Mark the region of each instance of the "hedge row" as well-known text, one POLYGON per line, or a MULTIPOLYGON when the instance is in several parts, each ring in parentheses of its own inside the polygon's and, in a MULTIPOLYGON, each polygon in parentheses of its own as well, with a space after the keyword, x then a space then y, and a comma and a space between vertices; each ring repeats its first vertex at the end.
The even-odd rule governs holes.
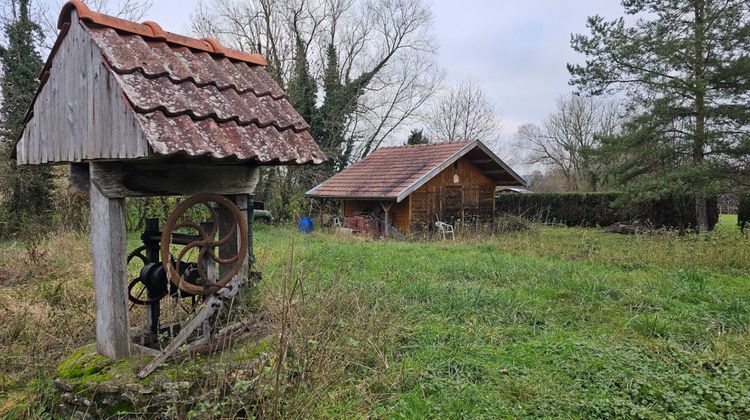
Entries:
MULTIPOLYGON (((496 210, 498 214, 510 214, 547 222, 560 223, 569 226, 608 226, 618 223, 637 223, 646 224, 658 228, 662 227, 683 229, 696 225, 694 200, 689 197, 669 198, 627 206, 615 205, 616 201, 624 196, 620 193, 548 193, 514 194, 498 194, 496 201, 496 210)), ((708 208, 709 228, 713 229, 719 218, 717 199, 709 199, 708 208)))

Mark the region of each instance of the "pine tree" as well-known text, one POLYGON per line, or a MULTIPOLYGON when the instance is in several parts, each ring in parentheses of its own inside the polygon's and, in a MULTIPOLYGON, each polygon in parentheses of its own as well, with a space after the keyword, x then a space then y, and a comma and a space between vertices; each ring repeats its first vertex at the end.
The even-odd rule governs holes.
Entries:
POLYGON ((603 140, 602 155, 612 162, 611 173, 637 198, 659 198, 671 195, 688 194, 694 196, 697 229, 707 229, 707 196, 716 192, 719 185, 718 175, 722 173, 730 177, 740 168, 736 166, 750 155, 750 104, 747 99, 750 83, 750 4, 745 0, 623 0, 625 12, 636 17, 632 25, 626 25, 623 18, 609 22, 598 16, 588 18, 589 35, 574 35, 571 42, 573 49, 586 56, 586 65, 567 65, 572 76, 571 83, 585 92, 595 94, 616 91, 623 92, 630 100, 632 118, 624 135, 603 140))
MULTIPOLYGON (((0 63, 3 73, 1 84, 3 99, 0 111, 3 149, 3 156, 7 159, 22 131, 25 116, 32 102, 38 86, 38 77, 43 66, 43 62, 35 47, 42 38, 42 31, 38 24, 32 21, 29 15, 29 0, 18 0, 17 10, 13 10, 14 19, 5 25, 4 30, 8 45, 0 47, 0 63)), ((12 161, 4 177, 9 187, 4 205, 9 215, 21 219, 25 217, 38 215, 50 210, 51 169, 47 166, 18 166, 12 161)))

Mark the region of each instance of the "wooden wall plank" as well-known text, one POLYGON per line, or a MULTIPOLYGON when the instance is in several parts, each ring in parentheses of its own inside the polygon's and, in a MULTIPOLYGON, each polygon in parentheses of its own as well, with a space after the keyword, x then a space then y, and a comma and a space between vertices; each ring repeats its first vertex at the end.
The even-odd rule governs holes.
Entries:
POLYGON ((411 230, 418 230, 427 227, 432 229, 437 215, 443 222, 454 223, 458 220, 468 223, 486 223, 494 220, 494 196, 495 182, 464 157, 448 167, 410 195, 412 200, 409 224, 411 230))

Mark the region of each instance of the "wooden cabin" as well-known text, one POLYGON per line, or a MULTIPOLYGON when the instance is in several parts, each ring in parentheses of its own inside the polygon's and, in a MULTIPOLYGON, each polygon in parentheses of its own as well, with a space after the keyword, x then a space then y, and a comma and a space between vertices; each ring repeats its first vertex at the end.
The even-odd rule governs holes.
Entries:
MULTIPOLYGON (((40 77, 40 85, 13 153, 18 165, 70 164, 72 185, 90 192, 93 273, 95 288, 97 348, 100 354, 116 359, 129 356, 133 348, 129 331, 124 198, 129 197, 185 195, 207 192, 223 195, 245 210, 258 182, 260 165, 317 164, 326 158, 310 134, 308 125, 286 98, 283 91, 265 70, 266 60, 258 54, 227 49, 213 39, 195 39, 167 32, 154 22, 136 23, 92 11, 80 0, 72 0, 63 7, 58 24, 60 33, 40 77)), ((252 233, 252 210, 245 217, 252 233)), ((248 253, 246 265, 253 260, 248 253)))
POLYGON ((369 215, 383 220, 403 234, 424 232, 433 228, 438 220, 452 224, 482 224, 494 222, 495 212, 495 187, 526 187, 525 181, 479 140, 411 146, 382 148, 307 192, 308 197, 323 199, 340 200, 342 214, 345 219, 362 215, 369 215))

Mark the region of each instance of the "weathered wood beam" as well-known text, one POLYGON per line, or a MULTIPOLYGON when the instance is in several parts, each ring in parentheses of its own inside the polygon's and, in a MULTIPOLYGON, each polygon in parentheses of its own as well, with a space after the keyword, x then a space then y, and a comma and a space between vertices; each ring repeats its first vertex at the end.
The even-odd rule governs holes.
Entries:
POLYGON ((380 206, 383 208, 384 212, 384 237, 388 237, 389 236, 388 227, 389 216, 389 212, 392 207, 394 203, 392 202, 380 202, 380 206))
POLYGON ((95 185, 91 183, 90 194, 90 213, 93 271, 95 292, 96 334, 97 350, 102 355, 116 360, 130 356, 130 340, 128 318, 128 306, 125 220, 124 200, 107 198, 95 185))
POLYGON ((470 160, 471 163, 476 164, 489 164, 495 162, 493 159, 478 159, 476 160, 470 160))
MULTIPOLYGON (((236 239, 227 242, 219 247, 219 258, 230 258, 236 255, 239 249, 241 240, 246 240, 249 238, 240 238, 240 230, 236 226, 235 233, 236 239)), ((231 213, 222 207, 218 209, 219 227, 218 238, 222 238, 230 232, 235 223, 234 219, 232 218, 231 213)), ((236 195, 227 197, 235 203, 241 211, 244 220, 247 222, 248 195, 236 195)), ((243 256, 244 263, 242 270, 237 274, 244 282, 248 277, 249 273, 247 256, 243 256)), ((219 274, 221 278, 232 268, 226 265, 219 265, 219 274)))
MULTIPOLYGON (((244 194, 252 194, 259 180, 259 167, 247 165, 224 165, 205 163, 194 163, 190 164, 158 161, 149 162, 91 162, 90 180, 106 197, 113 198, 182 195, 189 195, 209 191, 225 195, 244 194)), ((86 181, 78 177, 77 186, 86 181)), ((71 166, 71 176, 75 170, 75 166, 71 166)))

